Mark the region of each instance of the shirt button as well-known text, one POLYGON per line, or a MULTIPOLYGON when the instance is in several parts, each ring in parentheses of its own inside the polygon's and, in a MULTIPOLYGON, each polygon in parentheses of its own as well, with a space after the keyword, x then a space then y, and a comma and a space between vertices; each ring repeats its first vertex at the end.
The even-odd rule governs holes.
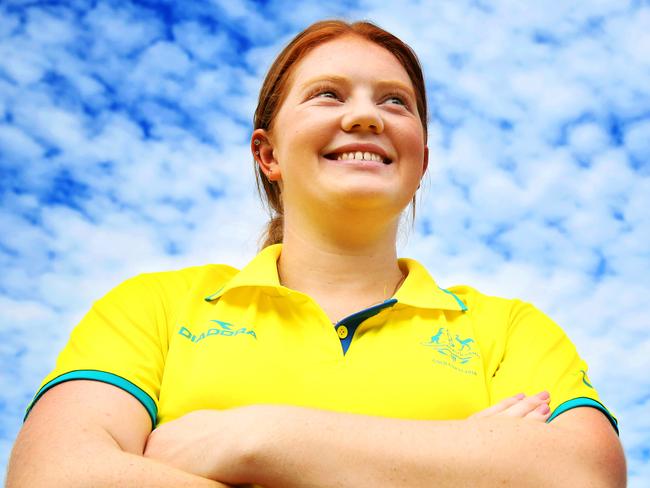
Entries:
POLYGON ((348 330, 346 326, 340 325, 337 329, 337 333, 340 339, 345 339, 348 335, 348 330))

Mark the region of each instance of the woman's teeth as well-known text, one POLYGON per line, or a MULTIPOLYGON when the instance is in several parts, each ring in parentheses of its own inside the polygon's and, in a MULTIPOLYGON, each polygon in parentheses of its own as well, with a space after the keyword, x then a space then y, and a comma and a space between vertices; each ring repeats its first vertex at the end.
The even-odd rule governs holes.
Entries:
POLYGON ((337 160, 360 160, 371 161, 384 162, 383 157, 374 153, 357 151, 355 152, 342 153, 338 155, 337 160))

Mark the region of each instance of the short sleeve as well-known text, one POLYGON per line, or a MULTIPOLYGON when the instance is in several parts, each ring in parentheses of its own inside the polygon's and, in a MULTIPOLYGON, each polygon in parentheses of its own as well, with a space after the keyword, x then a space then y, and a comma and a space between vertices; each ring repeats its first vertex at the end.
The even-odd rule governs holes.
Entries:
POLYGON ((561 328, 548 317, 530 304, 515 300, 510 312, 502 359, 489 384, 491 403, 496 403, 507 397, 521 392, 531 395, 543 390, 549 390, 551 414, 548 423, 564 412, 573 408, 585 406, 599 409, 609 420, 618 434, 617 420, 601 402, 597 393, 587 376, 587 364, 580 357, 574 345, 561 328))
POLYGON ((114 385, 133 395, 147 410, 155 428, 158 406, 158 398, 168 344, 167 327, 170 312, 162 287, 154 274, 137 276, 124 282, 95 303, 91 309, 73 330, 68 342, 59 355, 54 370, 46 376, 34 398, 27 409, 25 419, 33 406, 46 391, 60 383, 73 380, 94 380, 114 385))

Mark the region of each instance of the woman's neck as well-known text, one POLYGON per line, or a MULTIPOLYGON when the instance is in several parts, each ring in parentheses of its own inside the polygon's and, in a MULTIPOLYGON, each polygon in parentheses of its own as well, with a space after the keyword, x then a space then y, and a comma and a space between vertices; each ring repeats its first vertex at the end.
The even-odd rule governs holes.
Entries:
MULTIPOLYGON (((310 295, 323 307, 330 317, 357 310, 389 298, 393 294, 403 278, 403 272, 398 266, 395 241, 397 223, 385 228, 383 233, 371 233, 373 238, 364 240, 350 237, 355 233, 352 229, 338 240, 336 232, 323 232, 323 229, 310 229, 303 226, 299 227, 302 232, 294 232, 286 221, 282 252, 278 264, 278 272, 283 285, 310 295)), ((342 317, 333 317, 337 320, 342 317)))

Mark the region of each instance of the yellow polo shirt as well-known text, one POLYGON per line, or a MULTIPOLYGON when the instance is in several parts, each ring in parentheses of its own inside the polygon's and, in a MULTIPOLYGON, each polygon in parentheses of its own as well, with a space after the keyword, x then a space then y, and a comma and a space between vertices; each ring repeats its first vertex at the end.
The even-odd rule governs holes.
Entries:
POLYGON ((286 404, 370 415, 415 419, 462 419, 519 392, 531 395, 545 389, 551 394, 552 419, 572 407, 589 406, 604 412, 616 430, 618 422, 600 402, 587 377, 587 366, 563 331, 543 313, 526 303, 483 295, 468 286, 440 289, 422 265, 412 259, 399 259, 400 267, 409 274, 393 298, 351 315, 334 325, 311 297, 280 285, 276 266, 282 245, 268 246, 240 271, 225 265, 209 265, 168 272, 139 275, 121 284, 96 303, 71 334, 70 340, 58 358, 55 369, 46 377, 26 413, 44 392, 61 382, 78 379, 98 380, 120 387, 137 398, 148 411, 154 427, 197 409, 223 409, 252 404, 286 404))

